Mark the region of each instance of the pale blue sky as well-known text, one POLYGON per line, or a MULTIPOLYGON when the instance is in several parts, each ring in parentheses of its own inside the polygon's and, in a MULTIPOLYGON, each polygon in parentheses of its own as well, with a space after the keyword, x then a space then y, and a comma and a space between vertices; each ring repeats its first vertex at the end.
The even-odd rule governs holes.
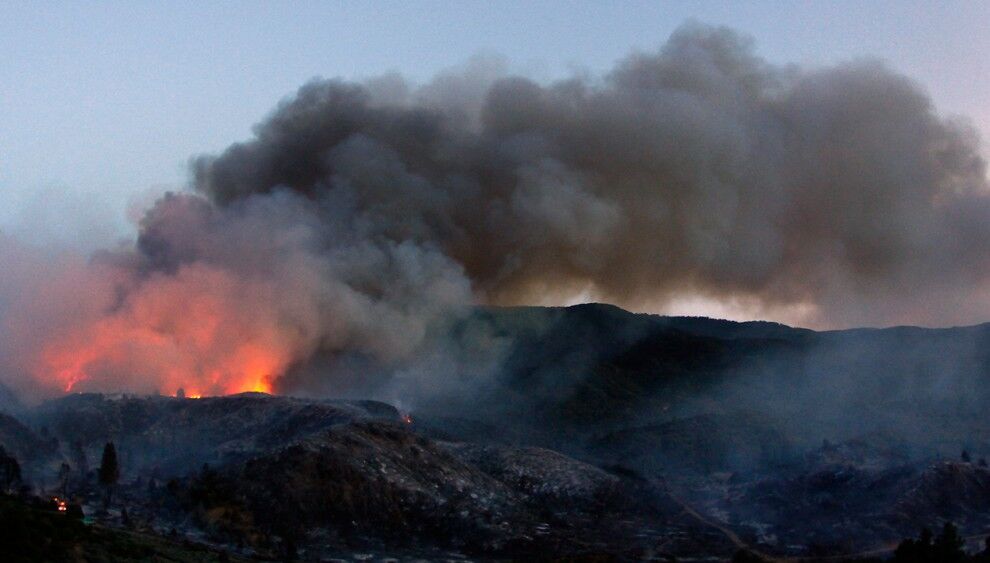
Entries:
POLYGON ((281 99, 313 76, 363 78, 394 70, 421 81, 480 52, 506 55, 512 68, 544 80, 565 75, 577 68, 599 73, 633 49, 654 50, 686 19, 728 25, 754 37, 759 53, 772 61, 819 65, 865 56, 880 57, 926 86, 942 112, 967 115, 990 138, 990 2, 845 2, 473 2, 16 2, 0 0, 0 228, 17 233, 38 227, 41 220, 54 238, 68 240, 103 238, 125 232, 126 202, 152 190, 184 185, 187 159, 194 154, 218 150, 249 135, 251 127, 281 99), (79 223, 66 222, 64 210, 82 211, 79 223))

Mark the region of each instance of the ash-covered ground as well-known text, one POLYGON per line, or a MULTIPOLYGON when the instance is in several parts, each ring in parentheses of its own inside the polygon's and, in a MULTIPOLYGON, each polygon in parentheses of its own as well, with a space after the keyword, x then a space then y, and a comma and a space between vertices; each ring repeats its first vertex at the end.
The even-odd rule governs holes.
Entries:
POLYGON ((633 315, 606 305, 562 309, 483 309, 468 320, 511 342, 493 379, 401 409, 382 401, 278 397, 256 393, 196 399, 155 396, 74 394, 25 408, 8 396, 0 420, 0 444, 20 465, 20 498, 54 496, 80 508, 89 527, 197 548, 171 559, 428 560, 729 560, 743 548, 770 559, 885 556, 904 538, 952 521, 974 545, 990 530, 990 423, 985 414, 990 327, 935 330, 903 328, 818 333, 779 325, 633 315), (119 478, 108 484, 100 471, 102 452, 111 441, 118 455, 119 478))

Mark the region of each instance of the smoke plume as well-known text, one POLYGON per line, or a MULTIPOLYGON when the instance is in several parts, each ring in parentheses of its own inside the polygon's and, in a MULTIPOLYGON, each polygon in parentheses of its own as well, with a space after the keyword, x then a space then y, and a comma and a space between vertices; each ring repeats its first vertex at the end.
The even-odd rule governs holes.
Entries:
POLYGON ((571 79, 544 86, 521 77, 492 78, 487 72, 466 72, 418 90, 399 82, 384 97, 369 87, 336 81, 312 81, 257 127, 256 138, 195 162, 196 189, 222 205, 282 188, 349 206, 368 221, 374 238, 435 246, 464 269, 478 298, 491 303, 520 304, 584 292, 592 297, 634 307, 692 293, 756 302, 768 308, 804 303, 813 309, 808 321, 822 326, 905 322, 941 324, 984 318, 988 308, 981 289, 987 274, 988 205, 986 173, 975 133, 963 124, 939 117, 920 87, 876 61, 861 61, 813 71, 774 67, 754 55, 750 42, 728 30, 689 25, 676 32, 658 53, 631 55, 600 80, 571 79))
POLYGON ((990 302, 984 290, 990 270, 990 195, 978 137, 965 122, 939 116, 922 87, 877 61, 858 61, 811 70, 773 65, 756 56, 749 40, 727 29, 690 24, 680 28, 657 52, 631 54, 600 78, 574 78, 546 84, 507 74, 498 61, 476 60, 421 87, 391 75, 361 83, 318 79, 305 85, 256 126, 254 138, 193 161, 193 190, 161 199, 142 220, 137 245, 92 256, 39 257, 5 240, 3 254, 18 265, 3 274, 3 355, 12 387, 51 391, 118 388, 206 393, 303 387, 334 393, 334 382, 304 383, 294 370, 316 355, 354 374, 366 369, 399 370, 440 349, 432 335, 472 304, 560 303, 576 296, 656 310, 685 295, 745 304, 757 314, 781 317, 780 311, 803 311, 794 321, 823 327, 892 323, 949 324, 987 320, 990 302))

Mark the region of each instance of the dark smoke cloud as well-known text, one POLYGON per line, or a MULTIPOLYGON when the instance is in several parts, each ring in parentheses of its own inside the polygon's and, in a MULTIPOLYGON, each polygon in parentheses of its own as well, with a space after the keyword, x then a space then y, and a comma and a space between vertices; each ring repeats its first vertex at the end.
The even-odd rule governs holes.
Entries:
POLYGON ((672 299, 689 294, 753 303, 765 313, 796 306, 807 313, 800 321, 822 326, 900 323, 945 324, 985 319, 989 305, 981 289, 989 273, 987 176, 974 131, 965 124, 939 117, 922 88, 876 61, 860 61, 812 71, 773 66, 755 55, 750 41, 726 29, 687 24, 656 53, 632 54, 601 79, 570 79, 547 85, 505 74, 498 61, 480 60, 418 89, 391 75, 363 85, 332 80, 310 82, 257 126, 255 138, 194 162, 196 189, 221 205, 284 188, 358 215, 372 239, 432 246, 463 267, 479 300, 503 305, 563 299, 576 293, 633 307, 661 308, 672 299))
POLYGON ((474 304, 545 303, 583 297, 660 310, 686 295, 744 304, 756 313, 822 326, 901 323, 943 324, 982 321, 990 317, 990 301, 983 290, 989 274, 990 197, 977 137, 965 123, 939 117, 922 88, 876 61, 861 61, 815 70, 772 66, 756 56, 749 41, 729 30, 687 24, 656 53, 631 54, 601 79, 573 78, 546 85, 508 74, 503 60, 480 57, 419 87, 394 74, 357 84, 334 80, 307 83, 255 128, 255 138, 193 161, 193 191, 161 198, 144 217, 136 244, 87 257, 73 252, 44 252, 0 236, 0 357, 2 382, 29 398, 70 391, 105 390, 222 393, 253 389, 320 394, 374 394, 395 400, 490 377, 509 342, 484 329, 449 340, 444 331, 474 304))

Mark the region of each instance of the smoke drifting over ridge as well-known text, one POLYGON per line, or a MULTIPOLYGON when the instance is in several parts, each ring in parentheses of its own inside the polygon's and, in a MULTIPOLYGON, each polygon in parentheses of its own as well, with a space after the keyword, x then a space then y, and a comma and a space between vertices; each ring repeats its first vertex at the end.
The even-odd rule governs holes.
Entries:
POLYGON ((800 307, 804 322, 824 326, 907 323, 948 324, 988 320, 990 304, 984 288, 990 273, 990 194, 977 136, 966 124, 940 117, 921 88, 877 61, 861 61, 815 70, 773 66, 755 55, 749 40, 726 30, 687 24, 656 53, 630 55, 601 79, 574 78, 546 85, 509 75, 482 60, 418 88, 393 75, 360 84, 334 80, 309 82, 256 127, 254 138, 193 162, 194 191, 161 199, 143 219, 135 247, 107 251, 92 258, 35 256, 14 241, 2 241, 3 258, 19 264, 2 274, 4 338, 0 348, 7 382, 28 395, 89 388, 223 393, 252 389, 335 389, 281 377, 315 354, 401 370, 421 357, 437 327, 474 303, 509 304, 561 301, 578 294, 635 308, 658 307, 687 294, 744 303, 763 315, 800 307))
POLYGON ((969 316, 987 274, 989 209, 985 166, 973 130, 937 116, 923 90, 878 62, 857 62, 814 71, 774 67, 755 56, 748 41, 728 30, 689 25, 678 31, 658 53, 630 55, 601 80, 572 79, 545 86, 517 77, 493 78, 481 72, 445 76, 437 84, 416 90, 395 78, 385 94, 362 85, 320 80, 306 85, 256 128, 256 138, 195 162, 196 188, 222 205, 283 187, 311 198, 345 202, 369 223, 375 238, 432 246, 463 266, 476 294, 489 303, 515 304, 582 291, 600 299, 632 306, 662 302, 685 292, 748 300, 767 306, 812 305, 812 322, 828 325, 959 322, 983 317, 987 303, 979 298, 980 317, 969 316))

